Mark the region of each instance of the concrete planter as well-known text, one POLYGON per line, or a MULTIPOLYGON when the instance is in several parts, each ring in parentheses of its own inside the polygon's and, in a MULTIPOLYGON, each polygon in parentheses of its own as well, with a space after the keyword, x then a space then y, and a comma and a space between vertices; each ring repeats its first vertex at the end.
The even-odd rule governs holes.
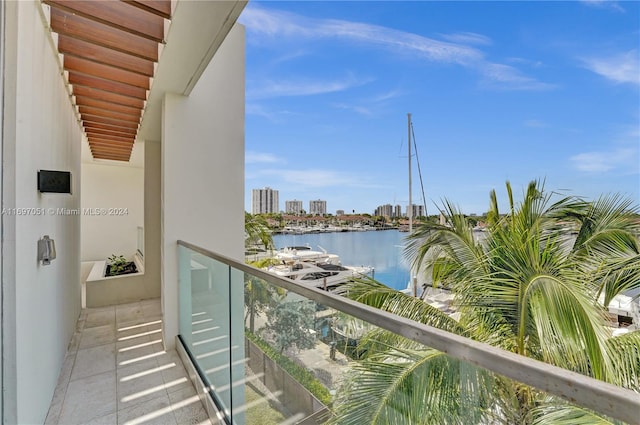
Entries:
POLYGON ((154 282, 150 282, 145 278, 144 267, 141 261, 135 256, 134 260, 137 270, 136 272, 114 276, 105 276, 105 272, 107 267, 106 261, 98 261, 94 262, 86 281, 86 307, 90 308, 99 307, 128 303, 146 299, 159 298, 160 294, 159 286, 154 282))

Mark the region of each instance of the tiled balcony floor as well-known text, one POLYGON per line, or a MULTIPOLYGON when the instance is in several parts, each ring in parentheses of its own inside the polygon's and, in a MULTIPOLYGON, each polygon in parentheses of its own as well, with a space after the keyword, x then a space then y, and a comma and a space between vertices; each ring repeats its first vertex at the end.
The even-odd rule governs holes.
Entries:
POLYGON ((161 342, 162 315, 159 300, 145 301, 102 308, 84 309, 79 318, 76 331, 71 341, 45 423, 65 425, 80 424, 132 425, 139 424, 211 424, 176 351, 165 351, 161 342))

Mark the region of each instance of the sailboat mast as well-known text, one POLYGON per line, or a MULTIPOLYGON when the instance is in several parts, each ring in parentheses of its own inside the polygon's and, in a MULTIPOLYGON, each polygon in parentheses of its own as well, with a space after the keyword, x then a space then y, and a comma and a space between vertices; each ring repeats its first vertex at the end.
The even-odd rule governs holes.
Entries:
POLYGON ((407 113, 408 123, 408 164, 409 180, 408 178, 409 186, 409 203, 408 207, 407 214, 409 221, 409 232, 412 233, 413 223, 413 218, 412 195, 412 173, 411 162, 412 164, 411 156, 412 158, 411 151, 411 113, 407 113))

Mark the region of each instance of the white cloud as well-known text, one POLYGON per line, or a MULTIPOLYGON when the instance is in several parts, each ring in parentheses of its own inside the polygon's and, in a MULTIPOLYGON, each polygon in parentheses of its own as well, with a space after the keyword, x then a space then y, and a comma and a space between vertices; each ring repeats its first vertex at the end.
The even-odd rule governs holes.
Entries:
POLYGON ((250 151, 245 152, 245 163, 247 164, 266 163, 270 164, 277 163, 286 163, 286 160, 280 158, 273 154, 269 153, 265 153, 250 151))
POLYGON ((352 111, 365 116, 370 116, 373 114, 370 108, 365 107, 357 105, 351 105, 343 103, 336 103, 332 105, 332 106, 339 109, 348 110, 352 111))
POLYGON ((299 115, 299 113, 294 112, 284 109, 272 109, 256 103, 247 102, 245 106, 245 113, 248 115, 260 116, 265 118, 275 123, 285 122, 287 117, 299 115))
POLYGON ((259 87, 247 88, 247 98, 254 99, 258 99, 278 97, 301 96, 315 95, 343 91, 355 87, 367 84, 373 80, 365 77, 361 78, 353 76, 348 76, 340 79, 330 80, 293 79, 293 78, 281 81, 270 81, 266 80, 261 82, 259 87))
POLYGON ((489 87, 522 90, 547 90, 555 88, 555 85, 542 82, 530 77, 524 75, 516 68, 508 65, 493 63, 487 63, 481 68, 481 72, 487 81, 485 82, 489 87))
POLYGON ((290 169, 264 169, 255 173, 252 178, 260 178, 262 181, 266 177, 279 180, 278 184, 284 185, 291 190, 300 190, 306 188, 341 187, 374 188, 384 187, 379 184, 373 184, 369 183, 372 179, 352 173, 327 169, 306 169, 302 170, 290 169))
POLYGON ((377 25, 333 19, 318 19, 308 18, 288 12, 273 10, 269 10, 250 4, 241 15, 240 21, 246 26, 247 30, 267 36, 284 36, 314 38, 339 38, 382 45, 395 51, 399 50, 410 51, 435 61, 463 64, 483 58, 482 52, 474 48, 455 43, 437 40, 406 32, 377 25))
POLYGON ((543 66, 544 65, 542 61, 537 60, 533 60, 517 57, 511 57, 506 59, 508 62, 513 63, 521 64, 535 68, 539 68, 543 66))
POLYGON ((400 96, 404 94, 402 91, 398 90, 393 90, 378 95, 373 97, 370 102, 383 102, 400 96))
POLYGON ((586 152, 575 155, 569 158, 578 170, 591 173, 604 173, 619 168, 631 168, 633 172, 638 173, 638 163, 640 159, 638 155, 638 148, 619 148, 609 151, 586 152))
POLYGON ((544 128, 548 127, 548 124, 540 120, 534 119, 529 119, 524 122, 525 127, 538 128, 544 128))
POLYGON ((616 83, 630 83, 636 85, 640 85, 640 56, 637 48, 626 52, 620 53, 612 56, 587 58, 582 60, 586 68, 616 83))
POLYGON ((487 79, 491 79, 494 83, 491 87, 516 90, 545 90, 555 87, 523 75, 517 69, 510 66, 487 61, 483 51, 467 44, 485 45, 492 42, 489 38, 480 34, 465 32, 443 35, 447 41, 439 40, 378 25, 334 19, 314 19, 287 12, 267 9, 250 3, 241 16, 240 21, 247 27, 247 31, 261 35, 257 39, 261 42, 266 38, 277 36, 280 43, 284 37, 299 39, 317 39, 334 38, 381 47, 395 54, 406 54, 412 57, 445 64, 455 64, 477 70, 487 79))
POLYGON ((620 5, 618 1, 612 0, 578 0, 582 3, 586 5, 591 7, 604 8, 617 11, 618 12, 626 12, 626 10, 620 5))
POLYGON ((445 39, 452 42, 459 43, 467 44, 486 45, 491 45, 492 41, 489 37, 479 34, 471 32, 459 32, 461 33, 447 34, 440 35, 445 39))

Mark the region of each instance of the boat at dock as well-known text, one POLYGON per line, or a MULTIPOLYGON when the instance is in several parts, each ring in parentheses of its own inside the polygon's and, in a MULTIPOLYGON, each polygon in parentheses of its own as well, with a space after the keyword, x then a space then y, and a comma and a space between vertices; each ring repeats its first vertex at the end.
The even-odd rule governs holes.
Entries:
POLYGON ((287 278, 303 285, 328 290, 332 290, 354 278, 368 276, 372 277, 374 272, 373 267, 363 266, 343 266, 338 255, 327 253, 326 250, 318 251, 313 250, 308 246, 294 246, 285 248, 275 253, 273 258, 277 263, 266 267, 267 271, 279 276, 287 278))

